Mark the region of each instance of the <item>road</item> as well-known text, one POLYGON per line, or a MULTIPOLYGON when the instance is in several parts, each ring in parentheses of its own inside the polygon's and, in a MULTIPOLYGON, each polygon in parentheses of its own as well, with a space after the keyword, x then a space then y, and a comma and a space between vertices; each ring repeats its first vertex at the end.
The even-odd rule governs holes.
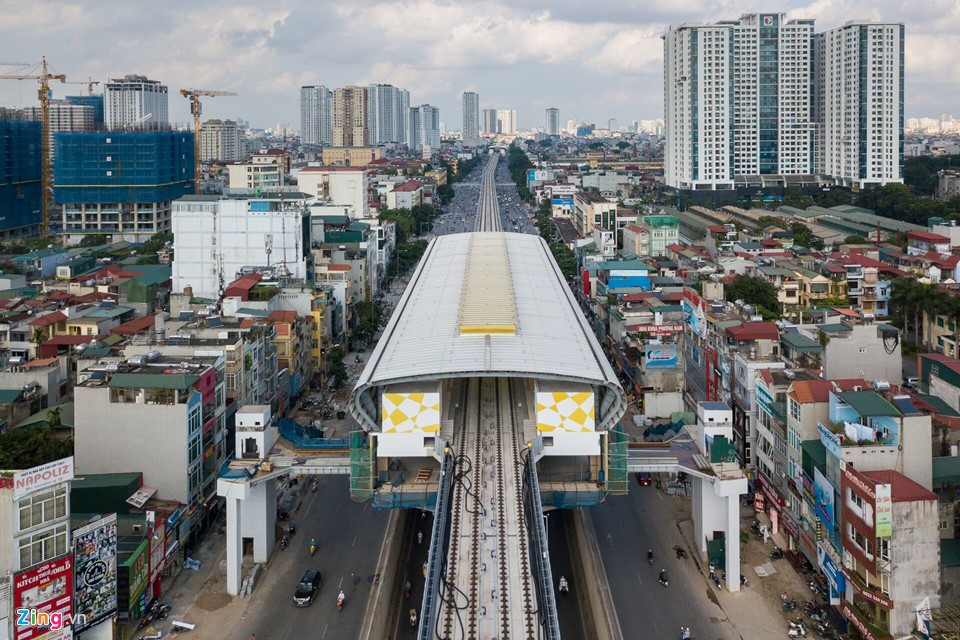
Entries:
POLYGON ((645 629, 644 638, 678 638, 680 626, 689 626, 694 637, 699 639, 740 640, 740 636, 717 604, 712 588, 698 571, 692 558, 677 560, 673 548, 681 537, 675 522, 680 513, 674 498, 665 495, 653 486, 640 486, 632 484, 629 496, 612 498, 590 511, 621 629, 627 638, 638 637, 631 632, 645 629), (669 585, 666 589, 657 581, 660 569, 668 570, 669 585), (647 564, 646 555, 648 548, 654 551, 655 562, 652 567, 647 564))
POLYGON ((547 513, 547 532, 552 574, 554 581, 560 632, 563 640, 584 640, 588 637, 585 631, 581 608, 567 604, 579 602, 579 587, 572 578, 574 574, 569 541, 566 528, 569 520, 559 510, 547 513), (566 577, 571 591, 566 594, 557 593, 556 589, 561 577, 566 577))
POLYGON ((238 625, 234 637, 246 638, 253 632, 261 639, 305 637, 305 629, 311 629, 310 638, 322 639, 358 638, 363 622, 363 616, 372 585, 389 514, 385 512, 372 510, 370 502, 356 503, 349 498, 349 480, 345 477, 319 477, 319 489, 315 494, 306 493, 297 518, 297 531, 286 550, 276 552, 255 592, 253 606, 248 607, 246 617, 238 625), (310 568, 321 570, 323 584, 314 603, 310 607, 300 608, 293 605, 293 594, 300 577, 310 568), (346 602, 343 611, 337 611, 336 600, 340 588, 345 592, 346 602), (311 537, 315 537, 319 545, 315 556, 311 559, 308 548, 311 537))

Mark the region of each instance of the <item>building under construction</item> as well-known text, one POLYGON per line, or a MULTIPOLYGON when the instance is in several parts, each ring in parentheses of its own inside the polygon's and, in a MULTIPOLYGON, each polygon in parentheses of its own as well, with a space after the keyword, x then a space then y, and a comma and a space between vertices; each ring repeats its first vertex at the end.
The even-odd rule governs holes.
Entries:
POLYGON ((40 229, 42 218, 42 203, 41 122, 35 121, 0 119, 0 239, 4 239, 37 235, 40 229))
POLYGON ((111 234, 114 241, 142 242, 157 233, 171 231, 171 201, 193 191, 194 169, 194 133, 186 131, 153 130, 135 131, 57 133, 55 137, 54 190, 56 211, 52 219, 52 227, 69 243, 76 243, 88 234, 111 234))

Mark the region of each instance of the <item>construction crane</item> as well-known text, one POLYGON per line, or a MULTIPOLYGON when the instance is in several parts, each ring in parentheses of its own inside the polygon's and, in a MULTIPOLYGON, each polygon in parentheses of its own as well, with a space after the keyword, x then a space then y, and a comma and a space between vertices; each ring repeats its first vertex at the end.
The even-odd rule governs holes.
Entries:
POLYGON ((195 145, 194 143, 195 161, 195 192, 198 196, 201 192, 201 180, 200 176, 201 168, 200 154, 201 144, 201 129, 200 118, 202 110, 200 97, 209 97, 234 96, 239 94, 232 92, 195 89, 181 89, 180 94, 190 100, 190 108, 194 123, 195 145))
MULTIPOLYGON (((11 74, 0 74, 0 80, 37 80, 41 84, 38 93, 41 109, 41 122, 42 188, 42 216, 41 237, 47 236, 49 228, 49 219, 53 204, 53 183, 49 128, 50 122, 50 81, 58 80, 62 83, 66 82, 66 76, 62 74, 50 74, 46 58, 42 57, 41 70, 40 75, 19 73, 11 74)), ((18 63, 1 63, 13 66, 25 66, 18 63)))
POLYGON ((88 96, 93 96, 93 89, 94 85, 99 85, 101 81, 93 81, 91 77, 88 76, 88 81, 73 81, 65 82, 65 84, 69 84, 86 85, 88 89, 88 96))

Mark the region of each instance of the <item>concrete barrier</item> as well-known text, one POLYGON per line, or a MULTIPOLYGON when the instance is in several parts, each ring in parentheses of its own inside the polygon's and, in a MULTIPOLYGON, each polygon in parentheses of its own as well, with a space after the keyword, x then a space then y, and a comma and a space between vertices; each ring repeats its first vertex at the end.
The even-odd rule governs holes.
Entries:
POLYGON ((624 640, 621 631, 612 596, 589 511, 583 508, 578 508, 569 513, 573 526, 568 528, 575 575, 579 585, 589 585, 591 588, 575 589, 582 601, 581 606, 587 638, 591 640, 624 640))
POLYGON ((365 622, 360 634, 360 640, 377 640, 390 638, 393 624, 396 618, 396 603, 389 600, 398 591, 404 550, 407 546, 405 540, 412 528, 409 526, 411 513, 402 509, 395 509, 391 511, 375 572, 378 577, 371 590, 364 615, 365 622))

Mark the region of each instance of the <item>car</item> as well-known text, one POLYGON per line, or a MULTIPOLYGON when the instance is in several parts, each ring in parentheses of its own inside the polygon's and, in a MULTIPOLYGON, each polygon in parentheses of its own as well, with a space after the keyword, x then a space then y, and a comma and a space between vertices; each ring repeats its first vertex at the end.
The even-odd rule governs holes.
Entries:
POLYGON ((311 605, 315 599, 321 586, 321 573, 316 570, 307 570, 298 584, 294 596, 294 605, 300 607, 305 607, 311 605))
POLYGON ((652 481, 651 474, 647 472, 641 472, 637 474, 637 480, 641 486, 647 486, 651 485, 652 481))
POLYGON ((904 386, 911 388, 917 388, 919 384, 919 377, 906 377, 904 386))

